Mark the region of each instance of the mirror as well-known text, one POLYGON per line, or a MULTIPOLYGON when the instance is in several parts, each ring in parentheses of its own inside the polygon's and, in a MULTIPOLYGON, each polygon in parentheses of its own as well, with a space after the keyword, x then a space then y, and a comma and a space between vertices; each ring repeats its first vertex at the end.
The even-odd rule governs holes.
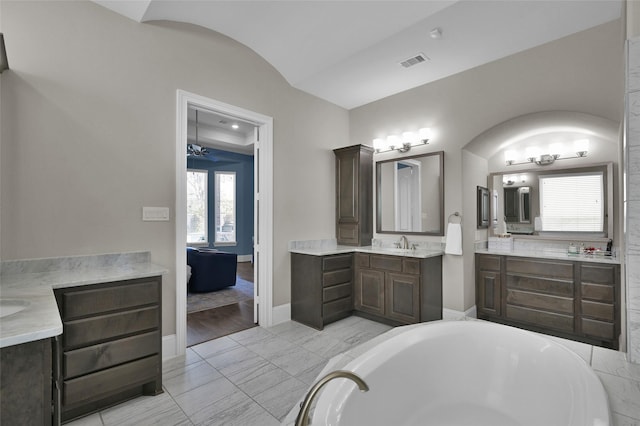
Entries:
POLYGON ((574 237, 599 237, 610 238, 613 234, 613 163, 560 169, 537 169, 521 170, 510 173, 492 173, 489 180, 490 192, 499 197, 492 205, 493 232, 545 236, 574 237))
POLYGON ((430 235, 444 235, 444 151, 376 162, 377 201, 376 220, 377 233, 392 233, 430 235))
POLYGON ((477 186, 477 229, 483 229, 488 228, 489 224, 489 216, 490 212, 489 201, 489 191, 486 187, 477 186))
POLYGON ((530 204, 532 189, 528 186, 523 186, 521 187, 505 187, 503 191, 504 193, 504 215, 506 223, 531 223, 531 202, 530 204))

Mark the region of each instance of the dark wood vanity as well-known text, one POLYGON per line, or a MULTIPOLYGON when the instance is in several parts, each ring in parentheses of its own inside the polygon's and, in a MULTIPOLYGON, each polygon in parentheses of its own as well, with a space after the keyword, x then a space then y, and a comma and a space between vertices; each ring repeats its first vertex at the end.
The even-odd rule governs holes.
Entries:
POLYGON ((321 330, 325 325, 354 314, 392 325, 403 325, 434 320, 442 318, 442 255, 424 258, 355 252, 351 253, 325 255, 321 256, 296 253, 291 253, 292 299, 291 319, 321 330))
POLYGON ((476 254, 476 299, 478 318, 489 320, 618 350, 621 323, 620 314, 620 266, 616 264, 581 261, 546 259, 490 254, 476 254))
POLYGON ((65 422, 140 395, 154 395, 162 393, 161 314, 161 276, 59 289, 54 290, 63 323, 63 334, 57 338, 57 361, 54 365, 54 403, 59 409, 61 422, 65 422))

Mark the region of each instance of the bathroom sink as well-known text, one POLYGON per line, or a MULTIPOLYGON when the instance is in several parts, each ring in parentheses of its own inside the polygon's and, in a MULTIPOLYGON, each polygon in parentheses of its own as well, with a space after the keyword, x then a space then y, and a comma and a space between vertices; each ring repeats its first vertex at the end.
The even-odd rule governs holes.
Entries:
POLYGON ((19 299, 0 299, 0 318, 3 318, 12 315, 21 311, 28 307, 30 303, 28 301, 19 299))

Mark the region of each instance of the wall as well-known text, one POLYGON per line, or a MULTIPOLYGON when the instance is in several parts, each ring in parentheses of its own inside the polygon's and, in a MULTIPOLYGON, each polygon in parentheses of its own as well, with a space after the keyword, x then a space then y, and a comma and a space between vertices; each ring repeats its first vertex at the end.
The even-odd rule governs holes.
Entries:
MULTIPOLYGON (((623 73, 623 20, 617 20, 446 78, 369 104, 350 111, 350 143, 372 144, 372 139, 403 131, 426 127, 434 129, 435 135, 429 145, 412 149, 410 155, 428 151, 445 150, 445 220, 452 212, 459 211, 465 215, 465 225, 475 214, 475 197, 462 196, 471 186, 474 190, 479 180, 466 176, 467 171, 463 164, 462 148, 478 135, 497 124, 514 117, 540 111, 579 111, 619 122, 622 117, 623 73)), ((444 307, 462 312, 472 306, 473 282, 473 268, 467 257, 472 256, 467 243, 476 239, 476 228, 468 225, 463 228, 465 259, 453 256, 444 256, 443 267, 444 286, 443 291, 444 307)), ((424 240, 442 240, 435 236, 424 240)))
POLYGON ((624 200, 626 216, 626 263, 625 267, 626 283, 627 317, 627 337, 628 359, 633 362, 640 364, 640 236, 638 232, 640 226, 640 59, 640 6, 635 2, 627 2, 627 13, 628 21, 627 32, 627 61, 626 108, 625 112, 626 124, 625 168, 627 176, 625 192, 626 196, 624 200))
POLYGON ((215 158, 215 162, 209 159, 194 157, 187 157, 187 169, 199 169, 208 171, 208 204, 207 208, 208 218, 208 239, 210 248, 215 248, 240 255, 253 255, 254 215, 254 165, 253 156, 213 149, 209 149, 208 157, 215 158), (236 172, 236 246, 215 246, 215 171, 236 172))
POLYGON ((290 301, 289 240, 323 238, 334 235, 334 159, 331 149, 348 145, 348 111, 292 88, 267 62, 244 46, 224 36, 196 26, 171 22, 136 23, 88 1, 2 1, 1 23, 10 55, 11 70, 2 74, 2 124, 0 210, 3 230, 0 240, 3 260, 143 250, 151 250, 152 260, 171 269, 163 283, 163 335, 175 334, 175 192, 176 94, 177 88, 260 113, 274 118, 274 182, 273 299, 276 306, 290 301), (142 206, 169 206, 172 220, 168 222, 141 222, 142 206))

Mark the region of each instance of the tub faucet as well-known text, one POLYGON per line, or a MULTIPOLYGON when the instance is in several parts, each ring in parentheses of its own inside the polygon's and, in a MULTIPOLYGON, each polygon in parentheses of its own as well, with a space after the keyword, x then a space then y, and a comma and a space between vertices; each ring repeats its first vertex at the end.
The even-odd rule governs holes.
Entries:
POLYGON ((399 244, 403 247, 398 247, 404 249, 409 249, 409 243, 407 237, 403 235, 401 238, 399 244))
POLYGON ((347 378, 355 382, 362 392, 367 392, 369 389, 368 385, 358 376, 352 372, 341 370, 337 370, 328 374, 315 383, 309 391, 300 406, 301 408, 295 422, 295 426, 307 426, 310 424, 309 415, 311 404, 316 395, 323 386, 328 382, 336 378, 347 378))

